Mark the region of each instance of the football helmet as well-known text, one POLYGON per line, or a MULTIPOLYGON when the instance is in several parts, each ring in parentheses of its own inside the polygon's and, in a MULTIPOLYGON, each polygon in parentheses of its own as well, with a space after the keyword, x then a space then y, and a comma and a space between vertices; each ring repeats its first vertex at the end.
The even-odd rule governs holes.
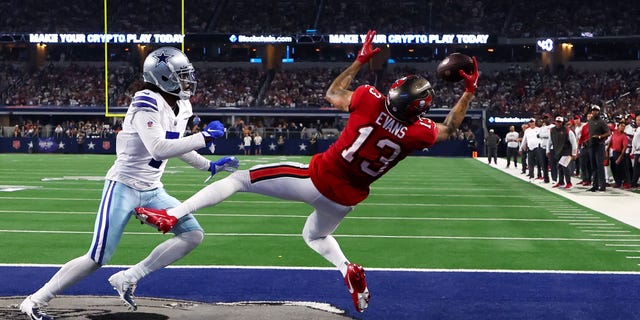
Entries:
POLYGON ((413 122, 417 120, 420 115, 428 112, 434 95, 434 91, 429 81, 422 77, 417 75, 411 75, 395 80, 390 89, 386 101, 386 109, 392 116, 401 121, 406 122, 413 122))
POLYGON ((151 52, 146 58, 143 65, 143 77, 144 81, 155 85, 161 90, 170 94, 177 96, 182 100, 188 99, 194 94, 197 84, 194 68, 185 54, 181 51, 173 47, 162 47, 151 52))

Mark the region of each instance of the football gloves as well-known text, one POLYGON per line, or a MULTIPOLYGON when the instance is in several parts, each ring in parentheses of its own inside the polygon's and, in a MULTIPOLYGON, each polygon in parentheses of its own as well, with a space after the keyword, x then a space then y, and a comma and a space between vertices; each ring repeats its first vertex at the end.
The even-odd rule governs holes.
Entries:
POLYGON ((236 157, 232 156, 227 156, 219 159, 219 160, 210 162, 209 170, 212 174, 203 182, 205 183, 209 181, 215 174, 221 171, 233 172, 237 170, 239 166, 239 161, 236 157))
POLYGON ((474 55, 472 58, 473 59, 474 67, 474 71, 470 74, 465 73, 463 70, 459 70, 459 74, 463 77, 465 85, 465 92, 475 93, 477 88, 477 84, 479 76, 477 59, 474 55))
POLYGON ((217 138, 223 136, 225 132, 225 127, 220 121, 216 120, 211 122, 205 127, 201 133, 204 137, 206 146, 213 154, 215 150, 213 143, 214 138, 217 138))
POLYGON ((374 38, 376 34, 376 30, 369 30, 366 36, 362 47, 358 53, 356 60, 362 64, 366 64, 370 59, 374 55, 380 52, 381 48, 373 48, 372 43, 374 38))

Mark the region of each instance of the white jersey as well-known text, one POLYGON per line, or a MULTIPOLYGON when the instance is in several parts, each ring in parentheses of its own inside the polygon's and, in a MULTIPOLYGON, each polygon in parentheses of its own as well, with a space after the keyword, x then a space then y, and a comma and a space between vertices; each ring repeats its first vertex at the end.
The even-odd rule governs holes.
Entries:
POLYGON ((507 142, 507 147, 510 148, 518 148, 519 144, 518 140, 519 136, 519 133, 515 131, 510 131, 512 132, 508 132, 505 137, 505 141, 507 142))
POLYGON ((525 150, 530 151, 535 149, 539 147, 541 147, 541 141, 539 137, 538 136, 540 129, 540 127, 530 127, 525 130, 523 136, 522 144, 520 148, 521 151, 525 150))
POLYGON ((543 149, 547 149, 550 139, 550 130, 554 128, 555 127, 554 123, 549 125, 543 125, 539 130, 538 136, 540 140, 540 145, 543 149))
POLYGON ((636 155, 640 155, 640 129, 638 129, 636 128, 633 139, 632 140, 632 153, 636 155))
POLYGON ((136 91, 123 122, 122 130, 117 134, 116 147, 117 157, 114 164, 107 173, 106 179, 117 181, 137 190, 148 190, 162 187, 161 178, 169 158, 174 157, 179 157, 197 169, 208 170, 210 161, 193 150, 205 147, 204 135, 198 134, 182 138, 189 119, 192 115, 192 108, 189 100, 177 100, 179 111, 177 117, 172 109, 161 95, 149 90, 136 91))

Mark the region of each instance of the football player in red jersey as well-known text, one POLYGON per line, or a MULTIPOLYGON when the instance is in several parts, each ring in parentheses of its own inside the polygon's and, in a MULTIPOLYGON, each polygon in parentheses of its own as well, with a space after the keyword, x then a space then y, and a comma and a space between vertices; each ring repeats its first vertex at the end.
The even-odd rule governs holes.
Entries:
POLYGON ((369 31, 356 60, 333 81, 326 94, 326 99, 339 109, 350 113, 347 125, 336 142, 327 151, 314 155, 309 165, 292 162, 286 162, 254 166, 248 170, 241 170, 206 187, 177 207, 165 211, 146 208, 136 208, 137 218, 165 232, 181 217, 204 207, 215 205, 237 192, 250 192, 307 203, 315 209, 306 220, 302 235, 307 244, 339 269, 351 294, 356 310, 362 312, 368 305, 370 295, 366 283, 364 269, 348 260, 332 234, 346 215, 369 195, 369 186, 414 150, 429 147, 435 143, 449 139, 462 122, 476 90, 479 73, 475 56, 473 73, 469 74, 460 71, 465 83, 465 92, 442 123, 436 123, 422 116, 429 110, 434 92, 429 82, 420 76, 410 75, 395 81, 386 97, 373 86, 363 85, 352 91, 347 89, 362 66, 381 49, 372 47, 375 31, 369 31))

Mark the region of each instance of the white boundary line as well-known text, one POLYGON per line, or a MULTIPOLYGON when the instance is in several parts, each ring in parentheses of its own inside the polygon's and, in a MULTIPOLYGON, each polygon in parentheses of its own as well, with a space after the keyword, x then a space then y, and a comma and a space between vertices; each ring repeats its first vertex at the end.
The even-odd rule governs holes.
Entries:
MULTIPOLYGON (((457 273, 496 273, 519 274, 523 273, 546 274, 601 274, 605 275, 610 274, 626 274, 635 275, 640 274, 640 272, 628 271, 592 271, 570 270, 519 270, 497 269, 458 269, 404 268, 366 268, 367 271, 410 272, 435 272, 444 273, 448 272, 457 273)), ((331 271, 336 271, 335 267, 296 267, 274 266, 247 266, 225 265, 218 266, 204 265, 189 265, 183 266, 175 265, 171 265, 164 268, 175 269, 246 269, 269 270, 308 270, 331 271)), ((59 268, 63 264, 11 264, 1 263, 0 267, 38 267, 47 268, 54 267, 59 268)), ((108 265, 101 268, 127 268, 132 267, 129 265, 108 265)))

